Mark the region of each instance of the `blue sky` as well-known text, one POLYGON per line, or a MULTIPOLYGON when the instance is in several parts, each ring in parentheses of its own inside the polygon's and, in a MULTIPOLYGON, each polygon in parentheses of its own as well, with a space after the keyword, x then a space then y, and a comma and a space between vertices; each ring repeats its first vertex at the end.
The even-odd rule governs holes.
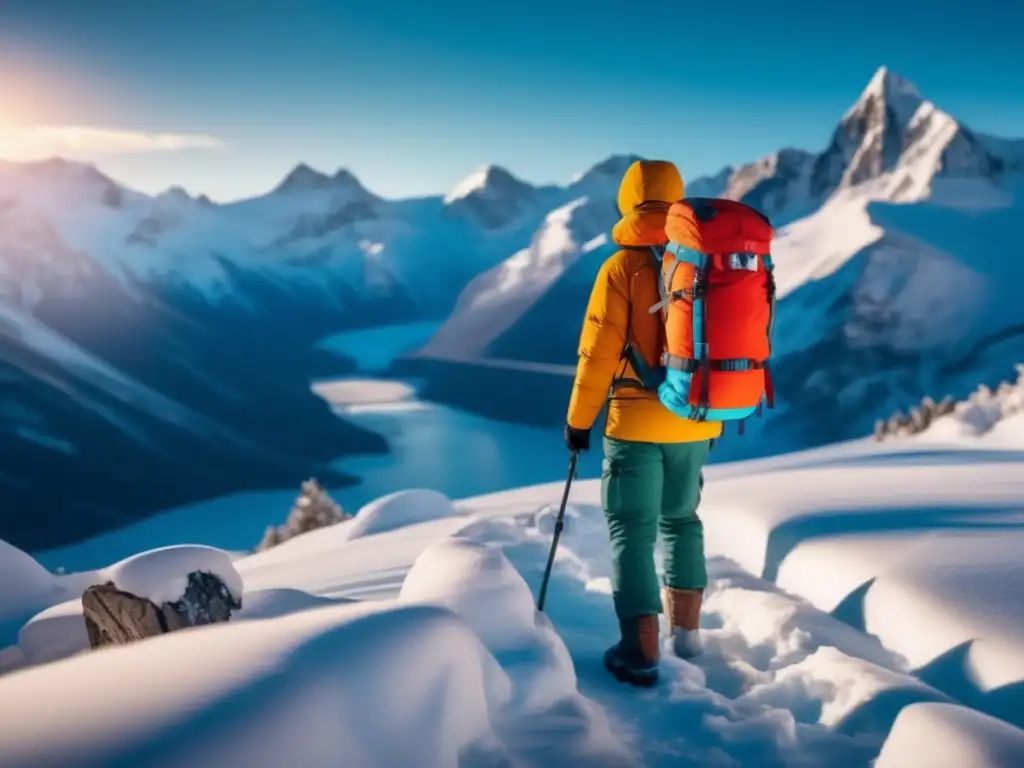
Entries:
POLYGON ((823 148, 835 123, 881 63, 914 81, 926 97, 980 131, 1024 137, 1024 4, 1018 0, 859 0, 855 3, 731 0, 727 3, 518 0, 514 3, 387 1, 244 0, 0 0, 0 154, 42 152, 58 139, 62 154, 92 160, 114 177, 144 191, 159 191, 173 184, 223 200, 264 192, 301 160, 326 171, 348 166, 372 190, 390 197, 444 192, 479 164, 496 163, 533 182, 562 182, 614 152, 671 158, 689 179, 788 145, 823 148), (36 126, 103 128, 106 134, 47 132, 36 126))

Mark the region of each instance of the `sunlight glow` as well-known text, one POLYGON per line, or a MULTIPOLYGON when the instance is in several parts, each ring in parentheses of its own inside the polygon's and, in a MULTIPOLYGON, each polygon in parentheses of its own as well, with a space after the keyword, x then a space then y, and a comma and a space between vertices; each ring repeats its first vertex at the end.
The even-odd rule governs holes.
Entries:
POLYGON ((213 135, 158 133, 91 126, 9 125, 0 122, 0 157, 16 160, 32 160, 59 155, 75 158, 99 155, 176 151, 187 149, 216 149, 225 145, 213 135))

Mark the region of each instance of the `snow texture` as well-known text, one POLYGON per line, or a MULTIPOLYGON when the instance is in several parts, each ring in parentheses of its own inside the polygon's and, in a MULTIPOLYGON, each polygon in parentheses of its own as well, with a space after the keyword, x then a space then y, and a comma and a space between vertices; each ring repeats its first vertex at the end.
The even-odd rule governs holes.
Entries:
POLYGON ((85 625, 81 596, 56 604, 36 614, 19 630, 17 645, 24 665, 39 665, 69 657, 89 649, 90 644, 85 625))
POLYGON ((874 768, 902 768, 915 765, 926 765, 930 768, 1012 768, 1024 761, 1024 732, 1000 721, 964 707, 935 703, 922 703, 909 706, 900 714, 874 768))
POLYGON ((346 529, 346 535, 349 540, 381 533, 417 523, 421 523, 453 516, 458 514, 450 500, 439 492, 427 489, 414 489, 394 493, 371 502, 360 509, 346 529))
MULTIPOLYGON (((362 509, 354 520, 324 528, 233 563, 245 590, 242 611, 230 622, 84 655, 72 601, 50 608, 25 627, 25 649, 3 651, 6 668, 29 665, 0 679, 0 720, 27 724, 0 742, 0 764, 16 766, 62 763, 71 757, 106 764, 304 764, 522 766, 825 765, 964 765, 1009 768, 1022 760, 1024 601, 1021 433, 1014 444, 992 430, 980 436, 876 442, 869 439, 786 456, 709 467, 703 505, 710 576, 702 617, 705 652, 694 664, 664 657, 664 684, 644 694, 612 681, 599 660, 617 631, 610 596, 610 551, 596 480, 577 481, 552 577, 547 614, 533 610, 561 482, 457 502, 424 490, 394 494, 362 509)), ((169 582, 154 576, 165 549, 107 569, 136 584, 169 582)), ((17 554, 18 567, 32 571, 30 558, 17 554)))
POLYGON ((56 595, 60 595, 60 587, 57 579, 30 556, 5 542, 0 541, 0 625, 19 617, 41 605, 50 603, 56 595))
POLYGON ((0 592, 0 629, 4 619, 23 618, 17 635, 20 663, 30 665, 43 663, 66 657, 87 649, 88 643, 82 612, 81 596, 88 587, 113 582, 118 589, 152 601, 158 606, 166 602, 177 602, 185 595, 189 573, 207 572, 219 578, 236 601, 243 595, 243 582, 228 553, 216 548, 200 545, 176 545, 152 550, 130 557, 104 569, 66 575, 50 575, 27 555, 0 541, 0 569, 16 567, 23 580, 9 583, 18 585, 8 596, 0 592))
POLYGON ((558 278, 584 254, 602 248, 608 241, 600 237, 608 219, 606 210, 584 196, 550 212, 527 247, 520 250, 491 270, 482 273, 472 280, 463 291, 451 317, 420 352, 428 357, 457 359, 479 356, 490 342, 506 330, 544 294, 558 278))
POLYGON ((151 601, 157 605, 180 600, 185 593, 189 574, 195 572, 206 572, 218 577, 224 584, 233 598, 240 601, 243 591, 243 582, 232 563, 232 558, 228 553, 216 548, 198 545, 179 545, 152 550, 121 561, 103 572, 103 576, 120 590, 151 601))

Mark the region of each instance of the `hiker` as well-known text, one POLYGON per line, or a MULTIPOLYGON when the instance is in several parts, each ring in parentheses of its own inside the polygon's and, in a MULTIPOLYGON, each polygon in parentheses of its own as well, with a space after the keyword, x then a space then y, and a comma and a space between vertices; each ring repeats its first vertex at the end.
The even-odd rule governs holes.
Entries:
POLYGON ((567 415, 565 441, 571 452, 589 450, 591 429, 607 400, 608 406, 603 444, 602 497, 612 548, 612 592, 622 638, 605 653, 605 666, 619 679, 641 686, 655 683, 659 659, 659 614, 665 610, 674 654, 686 659, 700 653, 699 619, 703 593, 707 582, 702 523, 697 513, 703 487, 702 470, 714 441, 723 431, 722 419, 742 419, 760 408, 766 377, 761 364, 769 357, 774 298, 769 251, 771 229, 766 217, 733 201, 680 202, 685 188, 677 167, 664 161, 637 161, 627 170, 618 191, 620 218, 611 235, 619 250, 604 262, 596 278, 587 308, 579 345, 579 361, 567 415), (713 301, 724 304, 750 300, 752 290, 761 304, 744 306, 739 320, 715 321, 706 337, 703 321, 707 271, 716 268, 734 271, 722 279, 740 291, 713 301), (754 359, 705 360, 694 350, 715 347, 739 349, 754 359), (724 253, 712 266, 702 252, 709 243, 741 252, 757 245, 764 267, 747 253, 724 253), (665 574, 660 596, 653 551, 659 531, 663 542, 665 574), (662 291, 662 268, 672 260, 680 262, 668 277, 673 299, 690 294, 686 301, 670 302, 662 291), (731 371, 728 383, 721 384, 718 371, 731 371), (691 394, 691 383, 699 381, 703 390, 691 394), (738 257, 751 263, 722 263, 738 257), (684 324, 671 313, 686 313, 684 324), (708 407, 725 401, 726 409, 708 407), (736 246, 737 232, 746 239, 736 246), (692 247, 680 249, 677 239, 692 247))

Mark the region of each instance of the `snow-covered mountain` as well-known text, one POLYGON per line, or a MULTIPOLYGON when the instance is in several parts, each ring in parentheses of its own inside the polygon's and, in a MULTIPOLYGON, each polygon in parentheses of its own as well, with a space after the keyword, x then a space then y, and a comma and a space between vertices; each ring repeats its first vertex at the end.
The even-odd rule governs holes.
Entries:
POLYGON ((492 165, 477 169, 457 185, 444 199, 445 214, 456 217, 466 217, 488 230, 499 229, 512 223, 535 205, 538 195, 536 188, 514 176, 504 168, 492 165))
MULTIPOLYGON (((1005 256, 1013 224, 1024 212, 1024 141, 978 135, 924 98, 910 82, 882 67, 840 121, 822 152, 787 148, 751 163, 687 183, 688 194, 722 196, 742 200, 769 213, 775 224, 780 305, 775 370, 783 406, 763 423, 772 439, 736 441, 719 455, 776 450, 865 433, 874 418, 927 394, 964 396, 980 379, 998 383, 1024 355, 1024 331, 1015 296, 1024 273, 1018 261, 1005 256)), ((551 383, 556 391, 536 391, 534 408, 525 408, 518 394, 506 404, 486 371, 488 385, 473 396, 466 362, 514 367, 509 361, 572 366, 583 311, 593 275, 611 247, 594 248, 615 223, 615 177, 604 187, 562 208, 562 237, 546 222, 535 234, 532 245, 469 284, 451 317, 420 354, 419 368, 431 376, 430 395, 480 409, 494 416, 557 424, 563 416, 568 383, 551 383), (438 360, 463 362, 452 374, 438 360)), ((516 388, 530 386, 517 377, 516 388)))
POLYGON ((172 504, 271 482, 293 484, 315 471, 323 480, 344 480, 320 465, 345 453, 383 450, 383 440, 338 419, 332 425, 318 418, 326 406, 308 389, 311 376, 346 373, 346 364, 314 347, 321 337, 344 329, 444 317, 468 281, 526 245, 551 212, 580 195, 615 183, 626 159, 611 158, 563 187, 533 187, 494 166, 472 174, 446 197, 385 201, 344 169, 329 175, 300 164, 267 194, 221 206, 176 187, 154 197, 125 188, 91 166, 58 159, 26 164, 0 162, 0 372, 8 390, 0 412, 0 449, 11 459, 0 474, 0 534, 25 547, 51 546, 124 523, 172 504), (37 526, 16 509, 45 508, 68 525, 37 526))
POLYGON ((605 255, 608 238, 602 234, 592 237, 590 233, 601 228, 607 218, 607 211, 599 208, 599 203, 584 196, 557 208, 549 213, 527 246, 492 269, 482 273, 471 281, 457 303, 454 318, 461 317, 472 323, 472 333, 467 334, 467 327, 457 321, 449 321, 427 345, 425 353, 444 357, 447 350, 453 350, 456 357, 477 356, 484 352, 488 343, 507 331, 536 300, 547 292, 555 281, 562 277, 582 255, 593 252, 605 255))
POLYGON ((837 125, 825 150, 815 153, 789 147, 737 168, 728 167, 712 177, 695 180, 688 188, 688 194, 726 197, 745 201, 770 215, 777 226, 809 213, 844 189, 861 188, 870 181, 880 186, 869 193, 873 197, 894 202, 912 202, 932 198, 943 192, 942 182, 956 179, 972 185, 967 195, 961 195, 960 203, 968 204, 977 195, 981 204, 988 203, 986 184, 999 186, 1012 174, 1024 168, 1024 141, 1004 140, 977 134, 924 98, 912 83, 882 66, 837 125))
MULTIPOLYGON (((507 419, 560 423, 584 304, 599 263, 609 254, 617 185, 634 155, 605 159, 562 186, 535 187, 492 165, 473 173, 446 196, 387 201, 343 169, 330 175, 300 164, 266 195, 222 205, 175 188, 154 197, 125 188, 90 166, 58 160, 0 166, 0 371, 10 393, 0 412, 0 451, 16 458, 0 474, 0 533, 23 546, 50 546, 137 518, 169 504, 267 482, 297 483, 334 456, 384 448, 382 439, 337 420, 330 426, 319 420, 324 404, 307 387, 312 375, 344 373, 344 363, 315 349, 318 338, 349 328, 451 316, 414 363, 428 376, 427 393, 507 419), (32 529, 47 540, 29 541, 14 509, 42 507, 79 524, 32 529)), ((1015 213, 1014 180, 1024 176, 1024 142, 977 135, 923 98, 909 83, 882 68, 841 121, 821 153, 789 149, 688 184, 689 193, 745 199, 769 213, 780 228, 776 250, 781 294, 778 379, 783 402, 802 404, 788 419, 772 421, 779 448, 868 430, 873 419, 925 394, 964 394, 981 379, 1001 380, 1024 355, 1014 301, 1015 262, 1002 257, 1015 213)), ((747 440, 743 450, 765 450, 763 441, 747 440)))

